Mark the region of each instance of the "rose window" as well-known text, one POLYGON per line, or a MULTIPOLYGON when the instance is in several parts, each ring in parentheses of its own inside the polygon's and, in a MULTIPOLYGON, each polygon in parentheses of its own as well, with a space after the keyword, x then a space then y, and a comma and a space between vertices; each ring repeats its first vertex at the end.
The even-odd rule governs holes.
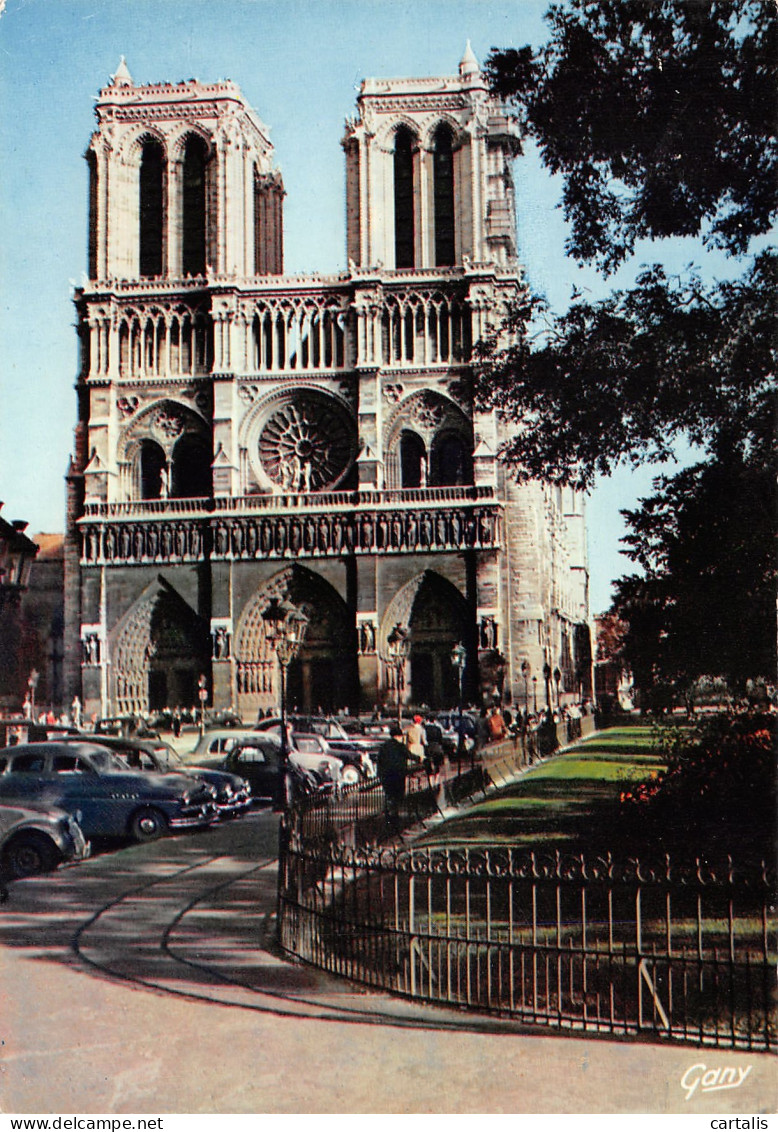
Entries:
POLYGON ((334 487, 343 477, 354 459, 354 434, 346 412, 328 398, 302 395, 273 409, 259 433, 259 455, 265 473, 282 489, 293 492, 319 491, 334 487))

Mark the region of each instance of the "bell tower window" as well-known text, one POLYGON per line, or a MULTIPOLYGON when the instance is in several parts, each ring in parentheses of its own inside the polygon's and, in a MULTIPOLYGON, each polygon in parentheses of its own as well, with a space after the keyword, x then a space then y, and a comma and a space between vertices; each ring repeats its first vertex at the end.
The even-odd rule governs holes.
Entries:
POLYGON ((143 145, 140 165, 139 186, 140 239, 139 254, 140 276, 145 277, 161 276, 163 272, 164 204, 165 163, 163 149, 157 142, 149 141, 143 145))
POLYGON ((454 176, 452 134, 448 126, 442 125, 437 128, 434 137, 433 162, 434 184, 434 214, 435 260, 436 266, 452 266, 455 262, 454 176))
POLYGON ((395 134, 394 165, 394 210, 395 232, 395 268, 411 268, 415 266, 414 182, 414 167, 413 136, 406 127, 400 127, 395 134))
POLYGON ((426 448, 424 442, 419 435, 412 431, 406 430, 401 434, 400 445, 400 459, 401 487, 406 488, 416 488, 425 487, 427 478, 426 473, 426 448))
POLYGON ((184 275, 198 275, 206 273, 206 226, 207 174, 208 156, 206 143, 200 137, 192 135, 188 138, 185 145, 183 168, 183 220, 182 265, 184 275))

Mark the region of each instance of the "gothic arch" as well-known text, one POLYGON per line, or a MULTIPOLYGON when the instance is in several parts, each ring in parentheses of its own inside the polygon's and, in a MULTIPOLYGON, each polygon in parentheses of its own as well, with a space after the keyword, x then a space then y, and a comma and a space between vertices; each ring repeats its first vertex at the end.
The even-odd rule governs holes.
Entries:
POLYGON ((403 486, 401 445, 404 433, 411 432, 420 438, 427 455, 427 464, 419 486, 443 486, 443 480, 452 478, 443 474, 444 463, 439 458, 444 438, 458 438, 463 456, 461 482, 466 483, 472 482, 472 462, 473 438, 472 423, 454 401, 440 393, 430 390, 420 390, 404 398, 396 407, 386 426, 384 449, 387 487, 392 490, 403 486))
MULTIPOLYGON (((467 647, 473 638, 474 614, 465 597, 453 583, 435 571, 425 570, 403 586, 389 604, 380 625, 378 645, 379 655, 385 660, 388 654, 388 636, 397 624, 410 633, 410 653, 400 691, 404 698, 417 705, 425 704, 432 708, 451 708, 456 701, 458 692, 456 674, 451 663, 451 650, 460 641, 467 647)), ((390 665, 384 664, 384 684, 393 688, 395 675, 390 665)))
POLYGON ((139 167, 144 145, 150 142, 159 145, 167 157, 168 147, 168 140, 162 132, 149 125, 144 125, 135 132, 122 140, 120 153, 122 160, 127 166, 139 167))
POLYGON ((324 578, 299 564, 293 564, 275 574, 248 602, 240 619, 235 638, 237 685, 240 709, 247 717, 259 707, 279 708, 280 696, 277 660, 266 635, 263 614, 273 598, 290 601, 305 613, 310 621, 300 654, 290 667, 288 685, 290 709, 296 705, 307 713, 321 707, 326 711, 355 703, 357 686, 355 629, 352 616, 344 600, 324 578))
POLYGON ((117 445, 117 458, 128 479, 123 488, 132 499, 177 497, 186 498, 209 496, 211 492, 210 468, 212 460, 212 441, 210 425, 192 407, 170 399, 163 399, 153 403, 137 413, 124 430, 117 445), (149 443, 161 448, 164 458, 164 466, 160 472, 159 494, 144 496, 143 475, 144 452, 148 452, 149 443))
POLYGON ((111 635, 110 699, 119 714, 139 713, 169 706, 190 706, 195 705, 198 675, 208 672, 210 639, 204 622, 181 596, 163 577, 159 576, 144 591, 119 622, 111 635))

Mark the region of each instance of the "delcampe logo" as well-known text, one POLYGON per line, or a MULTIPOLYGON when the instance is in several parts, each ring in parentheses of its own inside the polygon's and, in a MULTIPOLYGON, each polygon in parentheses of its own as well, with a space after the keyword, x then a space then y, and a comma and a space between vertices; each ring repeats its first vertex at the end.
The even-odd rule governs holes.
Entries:
POLYGON ((728 1066, 716 1068, 709 1068, 703 1063, 697 1063, 687 1069, 681 1079, 680 1086, 686 1093, 687 1102, 699 1089, 700 1094, 740 1087, 749 1075, 752 1067, 739 1068, 728 1066))

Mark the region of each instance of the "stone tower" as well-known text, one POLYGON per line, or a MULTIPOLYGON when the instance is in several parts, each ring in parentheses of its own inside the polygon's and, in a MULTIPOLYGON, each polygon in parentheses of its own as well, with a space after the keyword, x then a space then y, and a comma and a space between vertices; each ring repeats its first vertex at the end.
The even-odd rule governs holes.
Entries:
POLYGON ((450 653, 457 642, 466 648, 465 693, 474 702, 498 693, 522 705, 532 680, 559 670, 555 696, 569 702, 588 689, 587 580, 582 502, 572 493, 510 482, 495 458, 503 438, 498 420, 473 409, 470 349, 520 286, 511 164, 518 148, 514 124, 490 95, 469 45, 455 77, 365 81, 345 134, 348 270, 334 276, 294 277, 282 274, 282 187, 265 129, 232 83, 134 85, 124 61, 97 101, 97 128, 90 145, 89 283, 76 295, 81 351, 76 448, 68 478, 67 624, 72 692, 81 692, 87 712, 137 712, 194 703, 202 675, 214 706, 235 706, 247 719, 278 702, 278 672, 262 615, 273 597, 291 599, 310 618, 304 648, 290 670, 290 700, 309 710, 406 702, 451 707, 459 691, 450 653), (403 671, 388 661, 388 640, 397 626, 410 636, 410 655, 403 671))

